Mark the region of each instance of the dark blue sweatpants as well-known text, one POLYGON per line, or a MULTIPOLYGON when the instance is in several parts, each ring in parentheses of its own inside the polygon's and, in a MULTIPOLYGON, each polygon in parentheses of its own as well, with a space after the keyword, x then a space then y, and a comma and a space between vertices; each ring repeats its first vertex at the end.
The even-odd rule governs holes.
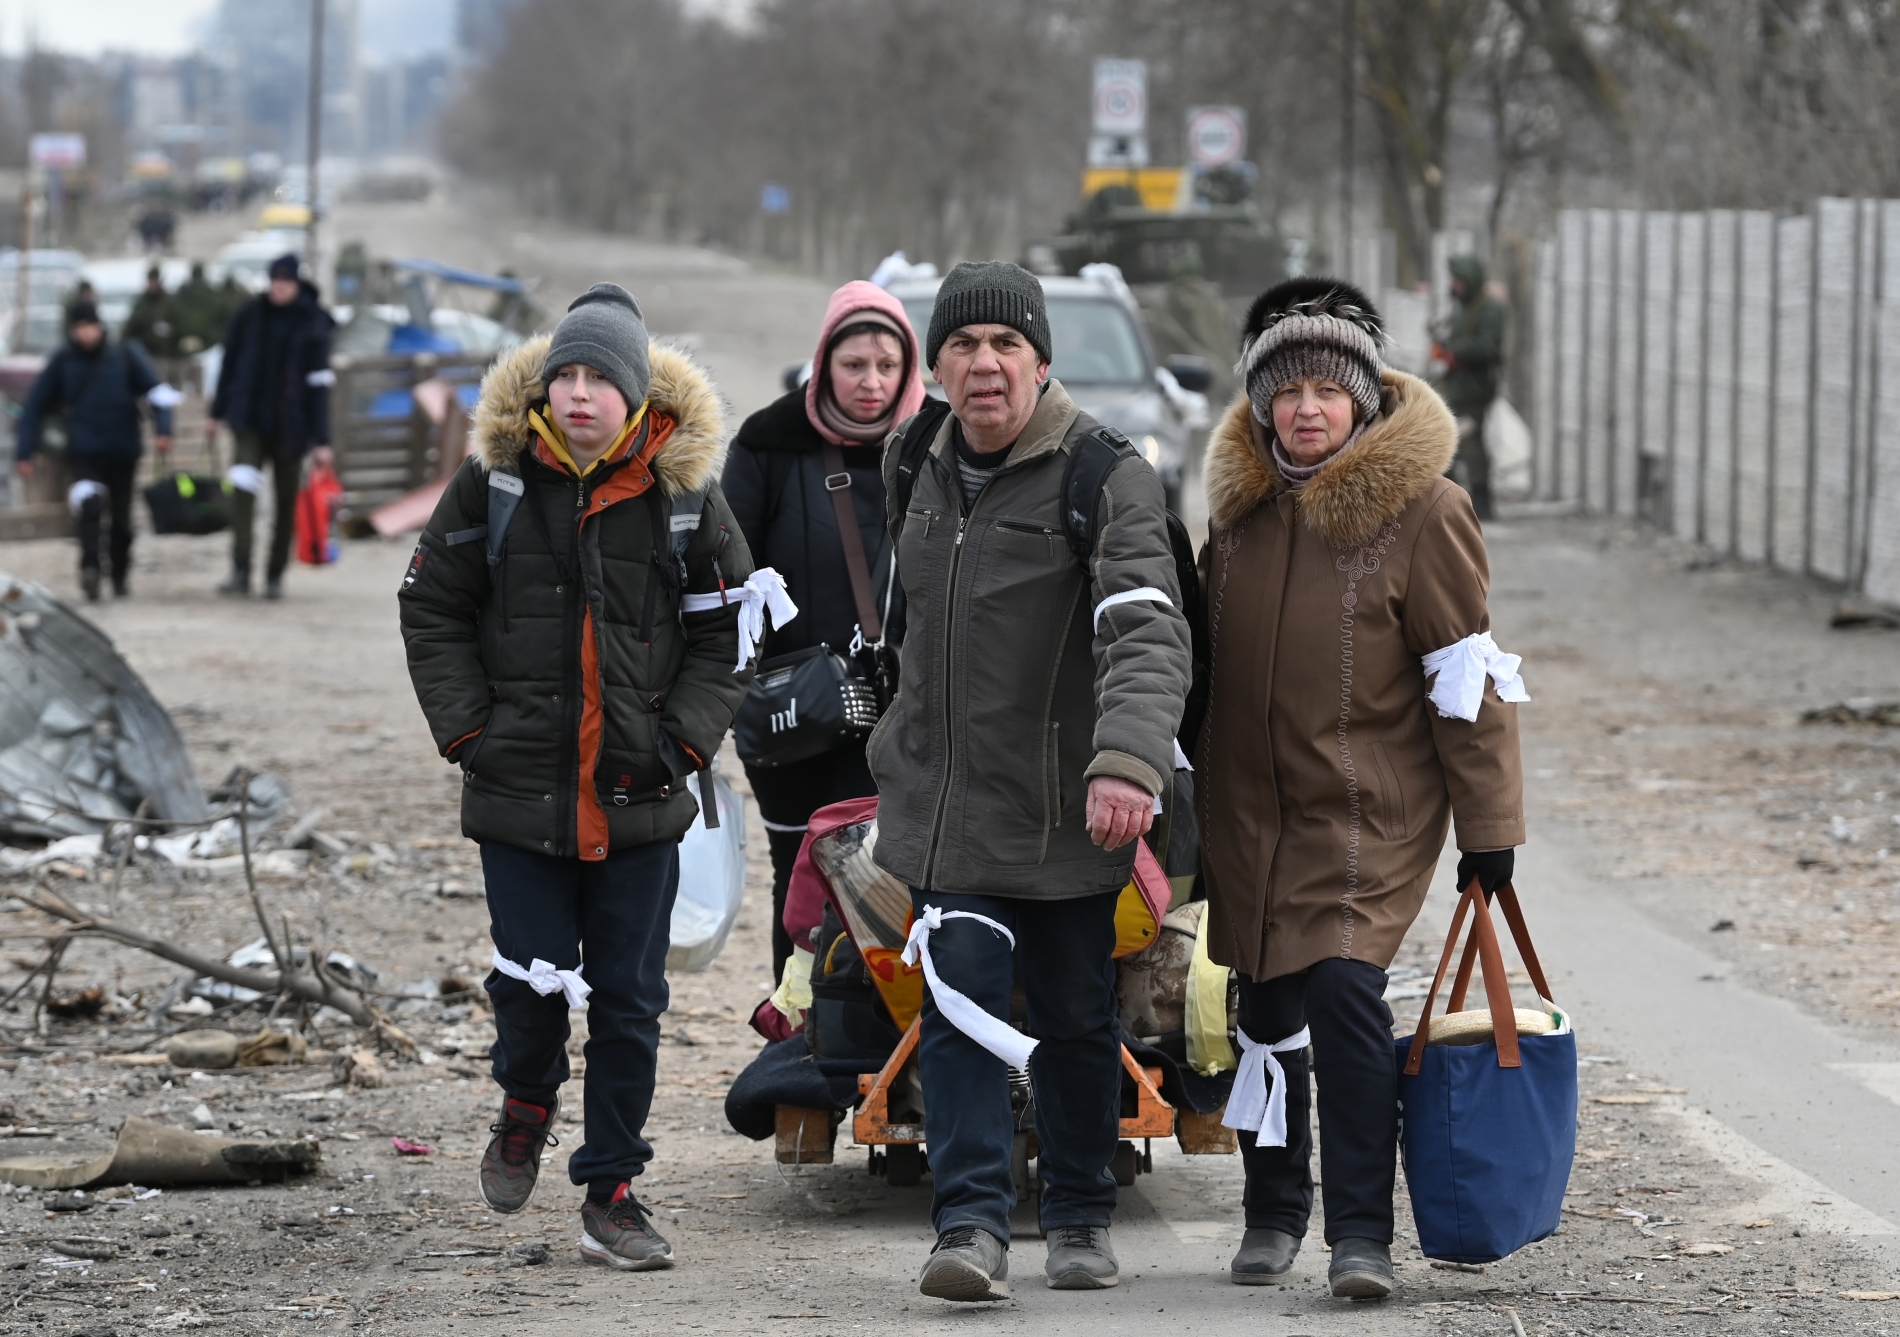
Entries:
MULTIPOLYGON (((602 862, 560 858, 489 842, 481 847, 493 942, 501 955, 527 969, 537 957, 565 970, 579 966, 592 991, 587 1001, 589 1037, 585 1046, 585 1140, 569 1159, 569 1177, 575 1185, 617 1183, 638 1176, 654 1153, 643 1135, 655 1088, 660 1019, 670 1000, 664 971, 679 870, 678 841, 663 841, 611 852, 602 862)), ((491 1054, 494 1079, 511 1096, 541 1106, 550 1101, 568 1077, 569 1010, 563 993, 541 996, 528 984, 492 970, 484 983, 495 1011, 497 1038, 491 1054)))
MULTIPOLYGON (((997 1018, 1009 1019, 1016 955, 1020 955, 1028 1009, 1028 1033, 1040 1042, 1031 1056, 1044 1226, 1109 1226, 1117 1191, 1109 1166, 1119 1141, 1121 1046, 1114 985, 1115 910, 1119 891, 1054 902, 912 890, 913 906, 980 913, 1007 927, 1016 937, 1015 955, 1003 935, 971 919, 948 919, 929 941, 938 977, 997 1018)), ((942 1018, 926 986, 918 1051, 924 1092, 926 1140, 933 1183, 932 1221, 938 1233, 973 1224, 1007 1242, 1014 1189, 1010 1164, 1015 1129, 1005 1064, 942 1018)))

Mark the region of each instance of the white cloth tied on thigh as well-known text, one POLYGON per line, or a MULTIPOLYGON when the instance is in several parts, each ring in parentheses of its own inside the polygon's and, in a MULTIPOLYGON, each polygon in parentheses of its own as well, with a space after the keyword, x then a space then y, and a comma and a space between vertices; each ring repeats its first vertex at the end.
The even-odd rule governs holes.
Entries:
POLYGON ((1427 694, 1441 717, 1477 721, 1487 674, 1495 683, 1498 697, 1502 702, 1523 703, 1531 701, 1519 672, 1523 658, 1500 651, 1490 632, 1480 632, 1421 657, 1426 678, 1435 678, 1427 694))
POLYGON ((1277 1054, 1305 1049, 1310 1043, 1310 1028, 1303 1028, 1296 1034, 1271 1044, 1254 1041, 1241 1027, 1234 1032, 1243 1052, 1222 1119, 1223 1125, 1232 1129, 1256 1132, 1256 1147, 1283 1147, 1287 1145, 1285 1072, 1277 1054))
POLYGON ((1025 1070, 1037 1041, 984 1010, 966 995, 942 982, 935 969, 929 949, 929 938, 947 919, 966 918, 987 926, 1007 939, 1012 952, 1016 943, 1012 932, 1002 924, 980 913, 952 910, 947 912, 926 904, 912 924, 901 958, 906 965, 920 964, 938 1010, 959 1031, 1014 1069, 1025 1070))
POLYGON ((527 969, 505 957, 496 949, 492 956, 493 967, 503 975, 525 982, 543 997, 559 992, 564 993, 570 1009, 577 1009, 582 1006, 593 990, 582 978, 582 966, 571 970, 559 969, 548 961, 536 958, 527 969))
POLYGON ((774 629, 779 629, 798 616, 799 610, 789 596, 782 576, 769 566, 754 571, 743 586, 714 592, 686 594, 681 599, 681 613, 707 612, 728 606, 738 606, 739 653, 735 673, 745 670, 763 638, 768 612, 774 629))

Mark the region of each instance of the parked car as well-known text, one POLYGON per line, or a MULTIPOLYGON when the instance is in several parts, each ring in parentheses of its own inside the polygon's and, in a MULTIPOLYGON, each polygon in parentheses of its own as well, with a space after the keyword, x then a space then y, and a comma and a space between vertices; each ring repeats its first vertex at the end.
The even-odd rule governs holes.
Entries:
MULTIPOLYGON (((1083 411, 1126 435, 1152 465, 1162 481, 1170 508, 1179 512, 1183 479, 1198 436, 1209 426, 1209 407, 1203 392, 1211 383, 1212 369, 1205 360, 1185 355, 1157 363, 1136 301, 1114 266, 1093 264, 1077 277, 1042 276, 1054 353, 1051 371, 1083 411)), ((905 279, 892 282, 889 291, 901 301, 921 342, 928 328, 940 279, 905 279)), ((930 379, 929 392, 941 398, 942 390, 930 379)))
POLYGON ((160 268, 162 280, 167 290, 173 293, 189 279, 191 262, 176 258, 153 259, 136 257, 87 261, 81 271, 81 277, 92 284, 102 320, 113 338, 118 338, 134 304, 144 289, 148 270, 155 264, 160 268))

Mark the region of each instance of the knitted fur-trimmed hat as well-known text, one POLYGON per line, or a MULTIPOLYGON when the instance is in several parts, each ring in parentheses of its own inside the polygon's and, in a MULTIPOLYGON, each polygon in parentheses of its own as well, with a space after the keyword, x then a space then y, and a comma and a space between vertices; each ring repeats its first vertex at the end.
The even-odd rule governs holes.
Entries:
POLYGON ((1380 408, 1385 332, 1381 316, 1362 292, 1341 280, 1304 276, 1286 281, 1264 292, 1251 306, 1243 328, 1241 364, 1235 369, 1242 376, 1257 419, 1271 428, 1271 402, 1278 389, 1307 379, 1336 381, 1351 395, 1361 423, 1376 415, 1380 408))

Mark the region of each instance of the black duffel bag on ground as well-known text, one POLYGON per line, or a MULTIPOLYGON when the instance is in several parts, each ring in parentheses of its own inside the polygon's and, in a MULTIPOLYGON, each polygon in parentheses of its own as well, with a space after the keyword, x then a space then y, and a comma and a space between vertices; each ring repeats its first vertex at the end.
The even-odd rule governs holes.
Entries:
POLYGON ((747 766, 774 767, 801 762, 834 750, 849 740, 867 735, 880 717, 875 689, 841 656, 822 644, 762 661, 753 684, 740 706, 733 723, 735 748, 747 766))
POLYGON ((224 531, 231 526, 231 502, 229 484, 217 476, 173 472, 161 476, 143 491, 152 516, 154 531, 160 534, 183 534, 206 535, 224 531))

